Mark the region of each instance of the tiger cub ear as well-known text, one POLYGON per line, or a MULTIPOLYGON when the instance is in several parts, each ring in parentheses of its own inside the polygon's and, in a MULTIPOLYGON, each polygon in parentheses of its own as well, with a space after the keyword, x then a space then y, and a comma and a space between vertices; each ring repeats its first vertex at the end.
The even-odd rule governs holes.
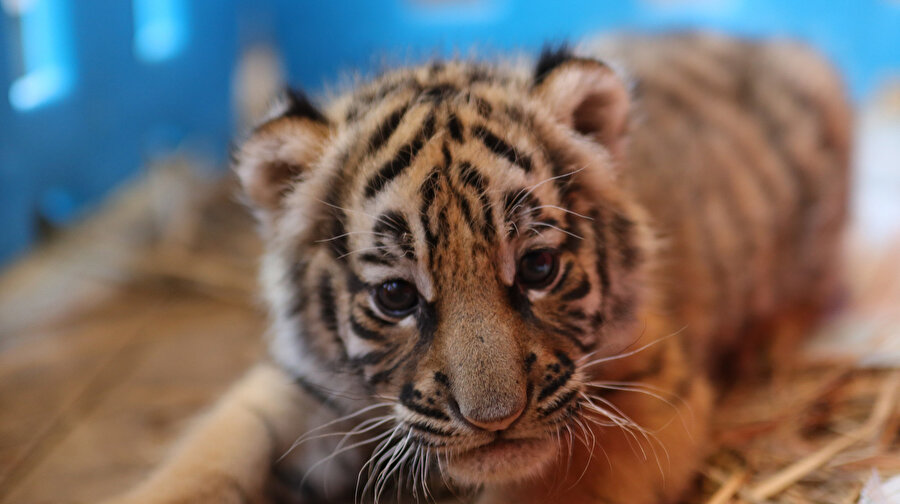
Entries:
POLYGON ((629 105, 629 95, 625 84, 615 71, 599 60, 574 56, 566 47, 556 50, 544 49, 535 68, 534 77, 534 92, 539 99, 546 103, 559 121, 577 131, 596 140, 617 156, 627 124, 629 105))
POLYGON ((253 130, 250 136, 235 153, 234 169, 251 204, 261 211, 276 212, 281 208, 284 198, 298 181, 303 180, 321 153, 330 131, 329 123, 323 114, 317 110, 302 92, 287 90, 270 112, 267 119, 253 130))

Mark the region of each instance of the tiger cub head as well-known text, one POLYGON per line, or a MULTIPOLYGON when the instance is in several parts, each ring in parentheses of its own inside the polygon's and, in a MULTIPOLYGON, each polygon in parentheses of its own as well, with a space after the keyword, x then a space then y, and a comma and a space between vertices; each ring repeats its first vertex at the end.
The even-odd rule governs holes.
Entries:
POLYGON ((444 62, 388 73, 335 102, 326 112, 319 112, 301 93, 291 93, 237 151, 236 171, 259 217, 267 251, 263 266, 264 289, 273 315, 273 357, 301 379, 325 390, 344 390, 391 402, 394 423, 408 442, 448 460, 442 469, 463 485, 507 481, 535 474, 557 454, 559 432, 576 419, 586 397, 582 389, 594 372, 586 364, 633 342, 635 313, 641 300, 641 272, 648 258, 644 218, 616 184, 628 115, 628 93, 622 80, 602 62, 548 51, 531 73, 468 62, 444 62))

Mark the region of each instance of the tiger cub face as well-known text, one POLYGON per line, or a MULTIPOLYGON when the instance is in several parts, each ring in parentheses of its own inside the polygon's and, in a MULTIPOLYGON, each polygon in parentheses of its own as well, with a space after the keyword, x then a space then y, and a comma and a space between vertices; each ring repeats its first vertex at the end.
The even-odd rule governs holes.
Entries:
POLYGON ((300 379, 327 390, 342 389, 392 403, 394 420, 407 440, 446 461, 443 467, 458 482, 476 484, 522 478, 534 474, 557 453, 559 433, 577 419, 585 395, 581 388, 594 372, 586 363, 631 343, 647 249, 642 215, 614 183, 627 113, 627 93, 621 80, 604 63, 547 52, 531 75, 472 63, 447 62, 387 74, 338 101, 323 115, 300 94, 291 94, 239 149, 236 170, 261 221, 267 248, 263 277, 274 320, 273 356, 300 379))

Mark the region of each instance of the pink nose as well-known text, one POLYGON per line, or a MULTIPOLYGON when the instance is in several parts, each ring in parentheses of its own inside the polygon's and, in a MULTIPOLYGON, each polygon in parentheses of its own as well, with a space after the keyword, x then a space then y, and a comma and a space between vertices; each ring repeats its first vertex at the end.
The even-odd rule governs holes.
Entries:
POLYGON ((462 414, 466 421, 479 428, 488 431, 500 431, 507 428, 521 416, 525 408, 524 404, 515 411, 509 414, 504 414, 494 417, 489 417, 485 415, 470 414, 470 415, 462 414))

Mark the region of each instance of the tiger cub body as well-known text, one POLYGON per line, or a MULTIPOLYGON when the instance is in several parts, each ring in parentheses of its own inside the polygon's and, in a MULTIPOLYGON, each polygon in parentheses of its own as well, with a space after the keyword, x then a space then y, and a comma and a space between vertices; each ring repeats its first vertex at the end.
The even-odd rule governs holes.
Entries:
POLYGON ((396 490, 420 498, 445 486, 470 489, 481 502, 663 503, 675 500, 685 490, 702 455, 713 397, 708 376, 744 341, 756 341, 799 318, 806 325, 827 307, 839 286, 837 256, 846 203, 850 119, 837 78, 814 54, 792 45, 755 43, 711 36, 687 35, 613 39, 578 55, 547 51, 532 70, 462 62, 440 62, 386 74, 335 101, 323 114, 300 94, 290 95, 238 150, 236 168, 268 244, 262 278, 272 317, 271 362, 254 371, 229 394, 154 477, 128 497, 129 502, 260 500, 268 488, 280 487, 301 501, 384 500, 396 490), (620 73, 595 57, 622 64, 620 73))

